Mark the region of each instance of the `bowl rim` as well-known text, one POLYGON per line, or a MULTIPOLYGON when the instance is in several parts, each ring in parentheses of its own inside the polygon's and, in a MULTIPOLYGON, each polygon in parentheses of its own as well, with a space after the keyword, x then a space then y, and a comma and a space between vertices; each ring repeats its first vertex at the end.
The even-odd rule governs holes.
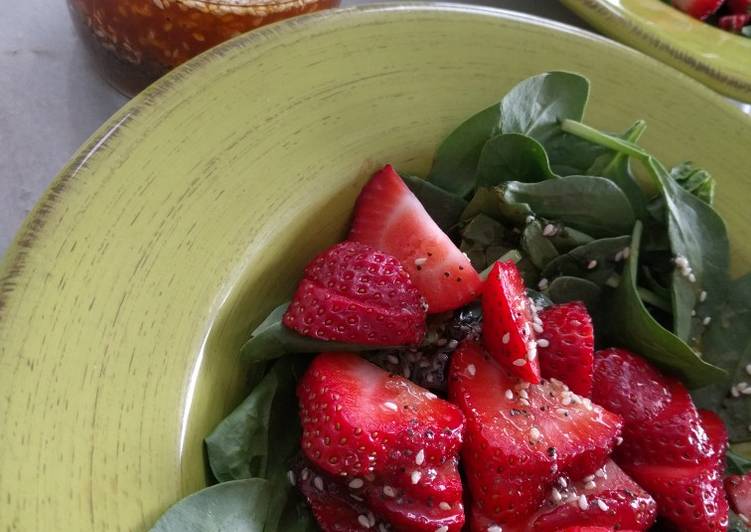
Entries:
MULTIPOLYGON (((720 56, 715 59, 694 52, 687 47, 684 40, 677 37, 661 25, 653 23, 647 23, 641 15, 635 12, 626 4, 609 0, 561 0, 564 5, 602 32, 615 38, 694 77, 725 96, 736 99, 741 102, 751 103, 751 74, 745 74, 743 68, 733 69, 729 58, 720 56)), ((650 8, 683 22, 692 26, 692 30, 708 40, 721 37, 728 38, 733 47, 739 47, 739 56, 751 52, 751 39, 734 34, 692 17, 671 6, 657 0, 651 0, 650 8)))

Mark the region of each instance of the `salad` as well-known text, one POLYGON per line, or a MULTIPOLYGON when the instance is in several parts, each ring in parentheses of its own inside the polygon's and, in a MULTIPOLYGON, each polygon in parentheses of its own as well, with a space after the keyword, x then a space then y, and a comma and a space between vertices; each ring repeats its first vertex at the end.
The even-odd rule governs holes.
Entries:
POLYGON ((712 207, 715 183, 710 173, 688 162, 669 169, 637 143, 647 126, 639 120, 621 134, 603 132, 582 122, 589 93, 588 79, 573 73, 550 71, 519 82, 501 101, 465 120, 439 146, 429 175, 423 180, 387 165, 373 175, 358 195, 348 239, 321 251, 305 269, 291 299, 274 309, 252 334, 240 353, 249 367, 249 395, 205 440, 210 469, 217 483, 177 503, 154 526, 153 531, 401 531, 456 532, 671 530, 748 532, 751 511, 751 363, 751 273, 734 280, 729 275, 729 244, 723 220, 712 207))
POLYGON ((706 21, 727 31, 739 34, 751 38, 751 0, 663 0, 695 18, 706 21))

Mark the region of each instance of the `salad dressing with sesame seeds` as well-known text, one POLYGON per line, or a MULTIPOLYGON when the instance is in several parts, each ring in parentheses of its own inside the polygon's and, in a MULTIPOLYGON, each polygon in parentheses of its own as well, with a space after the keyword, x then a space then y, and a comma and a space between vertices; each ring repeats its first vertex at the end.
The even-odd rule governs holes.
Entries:
POLYGON ((338 6, 341 0, 79 0, 68 0, 70 11, 79 32, 86 41, 108 80, 124 93, 134 94, 175 67, 221 42, 263 25, 301 14, 338 6))

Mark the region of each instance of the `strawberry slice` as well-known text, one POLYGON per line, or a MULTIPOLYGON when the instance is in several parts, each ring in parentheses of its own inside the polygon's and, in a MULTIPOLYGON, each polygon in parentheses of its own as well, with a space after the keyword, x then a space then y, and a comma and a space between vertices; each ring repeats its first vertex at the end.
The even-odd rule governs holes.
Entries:
POLYGON ((482 281, 470 262, 431 218, 415 195, 409 190, 392 166, 388 165, 373 176, 362 190, 356 204, 354 218, 348 239, 364 243, 391 254, 399 259, 415 285, 427 300, 429 313, 438 313, 455 309, 468 303, 477 297, 482 281))
POLYGON ((668 380, 643 359, 625 349, 609 348, 595 353, 592 401, 622 416, 626 428, 651 422, 665 407, 671 401, 671 393, 668 380))
POLYGON ((751 493, 751 473, 744 475, 734 475, 726 478, 724 484, 730 504, 734 512, 739 515, 744 522, 751 523, 751 493))
POLYGON ((532 517, 522 523, 503 527, 504 532, 522 532, 530 530, 537 532, 556 532, 566 528, 580 526, 603 527, 607 530, 622 530, 626 529, 645 530, 653 524, 656 518, 657 508, 654 499, 629 477, 613 461, 609 461, 592 475, 573 483, 569 482, 558 483, 551 491, 546 501, 532 517))
POLYGON ((721 476, 724 476, 726 467, 726 454, 729 446, 727 429, 723 420, 714 412, 701 409, 699 412, 702 426, 708 438, 710 447, 713 455, 710 459, 716 466, 717 470, 721 476))
POLYGON ((316 257, 306 268, 303 277, 283 318, 284 325, 303 335, 325 340, 375 345, 419 344, 425 334, 425 301, 415 287, 397 259, 363 244, 352 242, 345 242, 333 246, 316 257))
POLYGON ((724 0, 672 0, 672 5, 682 11, 697 19, 704 20, 712 14, 715 13, 724 2, 724 0))
POLYGON ((723 29, 731 32, 740 33, 743 28, 751 22, 751 14, 744 13, 742 14, 738 14, 722 16, 718 20, 718 26, 723 29))
POLYGON ((542 325, 537 324, 538 352, 542 376, 546 378, 556 378, 566 384, 573 392, 586 397, 590 396, 592 391, 594 335, 592 320, 583 302, 571 302, 549 307, 541 311, 539 315, 542 325))
POLYGON ((524 283, 514 261, 508 261, 504 263, 496 262, 491 270, 484 287, 482 296, 483 326, 482 336, 485 347, 496 360, 526 381, 535 384, 540 383, 540 371, 534 327, 539 327, 541 323, 535 313, 534 306, 526 294, 524 283))
POLYGON ((486 527, 501 526, 529 515, 537 510, 558 476, 569 475, 576 477, 591 474, 603 464, 614 447, 621 423, 619 418, 573 393, 562 383, 555 381, 534 385, 521 381, 489 357, 477 343, 465 341, 453 355, 449 375, 449 397, 467 416, 466 442, 462 454, 469 487, 473 498, 473 514, 486 516, 486 527))

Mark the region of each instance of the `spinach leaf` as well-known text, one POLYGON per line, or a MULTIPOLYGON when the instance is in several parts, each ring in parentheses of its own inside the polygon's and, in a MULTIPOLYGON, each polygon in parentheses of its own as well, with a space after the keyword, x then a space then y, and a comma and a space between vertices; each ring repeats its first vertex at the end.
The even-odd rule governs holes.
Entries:
POLYGON ((618 236, 629 232, 634 224, 634 214, 628 200, 620 189, 612 182, 604 178, 592 176, 570 176, 564 179, 551 180, 535 183, 507 182, 498 187, 503 205, 499 210, 508 212, 512 206, 514 212, 522 212, 525 205, 528 212, 553 220, 558 220, 575 229, 596 237, 618 236))
POLYGON ((503 133, 519 133, 533 138, 543 145, 554 142, 561 136, 559 121, 569 118, 581 121, 589 94, 589 83, 587 79, 576 74, 561 72, 549 72, 523 80, 509 91, 501 102, 487 108, 471 117, 454 130, 439 146, 428 180, 440 188, 462 197, 466 196, 476 187, 476 170, 483 147, 489 139, 503 133))
POLYGON ((740 394, 737 398, 727 392, 738 382, 750 380, 745 367, 751 362, 751 274, 748 274, 731 283, 725 295, 718 296, 708 292, 705 302, 699 306, 699 314, 711 317, 712 321, 702 339, 702 348, 704 359, 726 370, 727 377, 713 386, 694 391, 693 396, 697 406, 715 411, 723 418, 728 429, 730 441, 735 442, 751 441, 751 433, 748 428, 751 423, 751 395, 740 394))
POLYGON ((496 136, 488 140, 482 149, 477 168, 477 185, 484 187, 494 186, 506 181, 537 182, 558 177, 552 172, 546 151, 540 143, 531 137, 520 134, 511 133, 496 136))
POLYGON ((589 235, 571 228, 555 223, 553 225, 551 240, 559 252, 565 253, 575 248, 593 241, 594 239, 589 235))
POLYGON ((547 264, 541 273, 542 277, 549 279, 553 279, 561 275, 579 277, 593 282, 599 286, 603 286, 614 273, 622 262, 625 249, 630 245, 631 237, 628 235, 624 236, 595 240, 578 247, 563 255, 559 256, 547 264))
POLYGON ((709 205, 713 205, 715 189, 715 181, 708 171, 697 167, 692 162, 687 161, 670 169, 670 177, 684 189, 709 205))
POLYGON ((543 234, 543 229, 541 225, 538 221, 533 221, 527 224, 523 231, 521 241, 522 248, 536 268, 542 269, 559 255, 553 243, 543 234))
POLYGON ((462 241, 459 249, 468 255, 474 268, 479 271, 483 270, 493 263, 510 249, 506 244, 509 238, 509 231, 500 223, 484 214, 479 214, 472 219, 467 224, 462 230, 462 241))
POLYGON ((318 353, 324 351, 364 351, 384 349, 387 347, 382 346, 350 344, 320 340, 301 335, 283 325, 282 318, 288 305, 284 303, 273 310, 265 320, 255 329, 250 338, 242 347, 240 351, 241 358, 246 361, 256 362, 275 359, 289 353, 318 353))
POLYGON ((467 205, 467 201, 456 195, 450 193, 421 178, 412 176, 402 176, 403 180, 418 199, 431 217, 444 232, 449 232, 458 222, 461 214, 467 205))
POLYGON ((298 376, 304 371, 307 361, 296 357, 289 356, 278 360, 258 385, 254 387, 250 394, 230 415, 225 418, 205 440, 210 466, 215 477, 219 482, 256 477, 269 478, 286 471, 286 461, 294 454, 299 442, 299 425, 297 421, 297 402, 295 394, 295 387, 298 376))
POLYGON ((727 474, 734 475, 744 475, 751 472, 751 460, 742 455, 735 453, 732 449, 727 451, 726 457, 727 465, 727 474))
POLYGON ((587 175, 587 171, 595 162, 598 158, 611 152, 607 148, 562 131, 561 135, 547 142, 545 146, 552 171, 557 175, 564 177, 572 175, 587 175))
POLYGON ((498 187, 487 188, 483 187, 477 189, 475 193, 461 217, 465 221, 473 218, 479 214, 484 214, 492 218, 513 226, 520 226, 524 225, 528 216, 533 215, 529 205, 525 204, 511 203, 506 203, 503 190, 498 187))
POLYGON ((724 221, 708 204, 683 189, 667 172, 658 161, 650 157, 647 161, 647 168, 661 186, 665 207, 671 250, 675 257, 681 257, 692 270, 689 274, 687 269, 676 268, 672 276, 673 326, 676 335, 685 342, 692 337, 696 338, 693 344, 698 345, 700 321, 691 319, 702 290, 721 298, 726 285, 729 265, 729 243, 724 221))
POLYGON ((501 103, 495 104, 472 116, 455 129, 439 146, 428 177, 429 182, 449 192, 461 197, 467 196, 475 187, 475 173, 482 148, 487 140, 501 132, 501 103))
MULTIPOLYGON (((738 515, 731 511, 729 513, 729 522, 727 532, 750 532, 751 530, 746 524, 738 515)), ((747 27, 743 29, 749 29, 747 27)), ((749 34, 751 37, 751 32, 749 34)))
POLYGON ((602 292, 600 287, 588 280, 577 277, 566 276, 562 276, 553 280, 544 292, 554 303, 559 304, 574 301, 583 301, 588 308, 593 310, 597 308, 602 292))
POLYGON ((610 332, 615 344, 631 349, 667 372, 679 375, 689 387, 699 387, 722 379, 727 375, 723 370, 704 361, 687 345, 676 336, 659 324, 644 306, 637 290, 637 279, 642 228, 641 222, 636 222, 632 236, 630 256, 624 269, 621 281, 615 290, 609 308, 611 322, 616 325, 610 332))
POLYGON ((519 251, 515 249, 511 249, 495 260, 491 261, 479 274, 479 275, 482 280, 486 280, 489 275, 492 268, 496 262, 506 262, 510 260, 518 265, 523 259, 522 255, 519 251))
POLYGON ((255 478, 221 483, 204 489, 180 501, 170 508, 157 522, 150 532, 264 532, 269 503, 274 495, 270 488, 270 482, 255 478))
POLYGON ((565 132, 576 136, 582 139, 625 155, 638 158, 640 160, 647 160, 651 155, 635 143, 621 137, 600 131, 592 127, 572 119, 564 119, 561 124, 561 129, 565 132))

